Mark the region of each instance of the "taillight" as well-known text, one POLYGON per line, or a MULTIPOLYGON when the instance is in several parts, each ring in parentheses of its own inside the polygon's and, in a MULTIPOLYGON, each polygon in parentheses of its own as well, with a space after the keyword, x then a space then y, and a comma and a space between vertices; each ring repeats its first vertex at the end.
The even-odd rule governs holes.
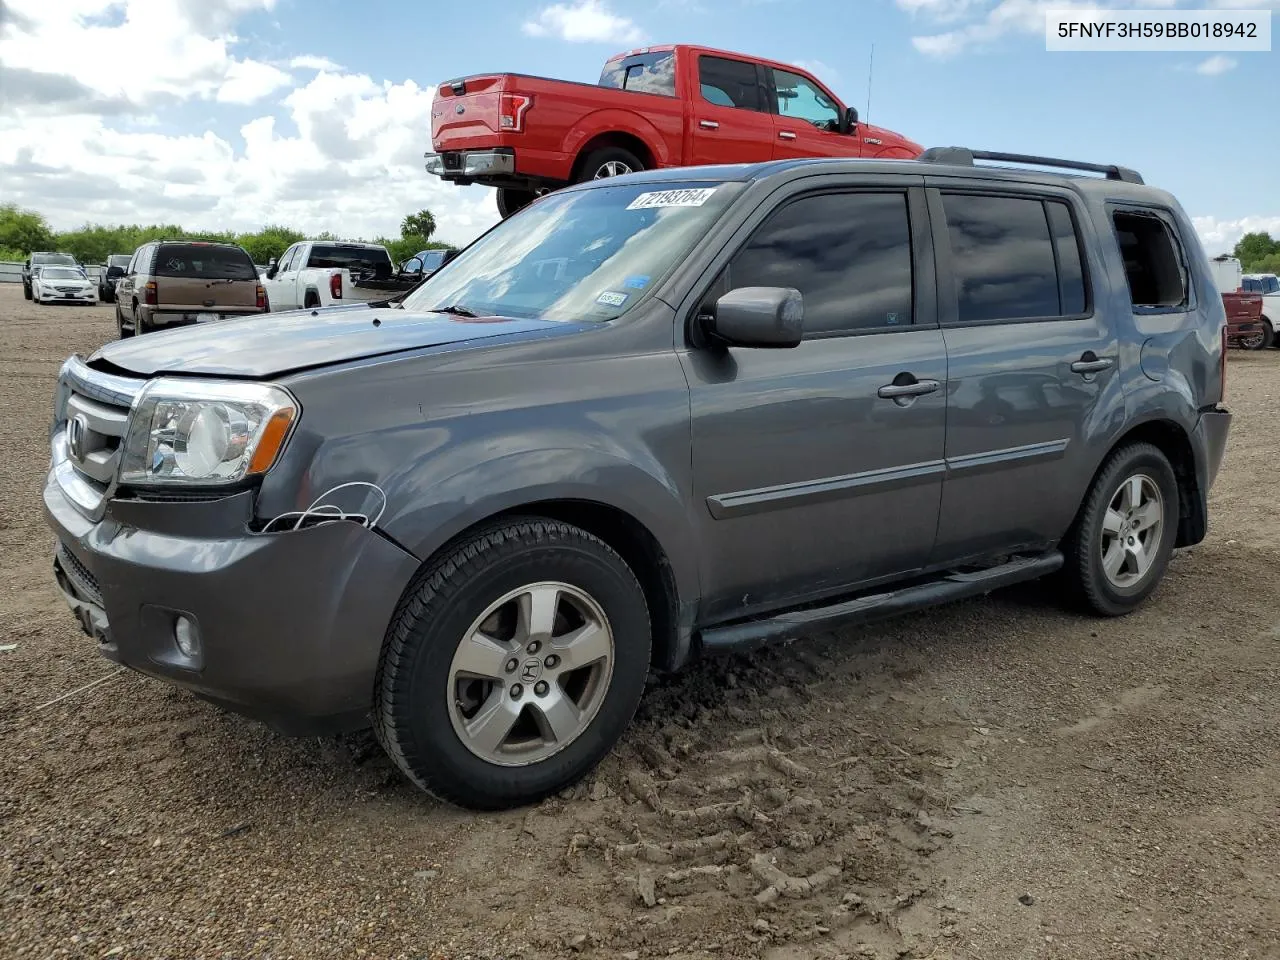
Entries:
POLYGON ((263 285, 258 285, 256 288, 256 305, 259 310, 265 310, 267 306, 266 296, 266 292, 263 285))
POLYGON ((158 300, 157 295, 157 286, 156 282, 152 281, 146 283, 144 287, 144 303, 147 305, 157 305, 158 300))
POLYGON ((502 93, 499 99, 499 122, 501 131, 518 133, 523 131, 525 114, 531 105, 533 101, 531 96, 511 93, 502 93))
POLYGON ((342 278, 340 273, 333 273, 330 277, 329 287, 332 299, 342 299, 342 278))

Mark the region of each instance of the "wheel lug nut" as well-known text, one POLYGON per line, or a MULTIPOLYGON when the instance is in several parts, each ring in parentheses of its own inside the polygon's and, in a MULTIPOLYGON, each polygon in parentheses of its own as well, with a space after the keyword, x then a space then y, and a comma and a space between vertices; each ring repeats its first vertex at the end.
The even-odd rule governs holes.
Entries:
POLYGON ((528 654, 536 654, 542 645, 536 640, 529 643, 527 647, 528 654))
POLYGON ((510 694, 512 698, 517 700, 521 698, 523 694, 523 686, 519 684, 514 684, 510 689, 510 694))
POLYGON ((534 690, 535 694, 539 696, 545 696, 549 688, 547 683, 544 681, 540 681, 535 685, 534 690))
POLYGON ((507 673, 512 673, 519 667, 519 661, 513 657, 507 663, 505 669, 507 673))
POLYGON ((545 661, 545 666, 549 669, 554 669, 560 664, 560 658, 554 654, 547 657, 545 661))

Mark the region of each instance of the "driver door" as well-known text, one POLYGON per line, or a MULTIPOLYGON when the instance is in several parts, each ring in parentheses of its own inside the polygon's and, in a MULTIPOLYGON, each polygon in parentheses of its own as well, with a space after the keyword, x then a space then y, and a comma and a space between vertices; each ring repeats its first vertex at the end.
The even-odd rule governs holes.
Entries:
POLYGON ((811 79, 796 73, 770 68, 770 95, 775 98, 773 159, 816 157, 857 157, 861 155, 861 138, 854 134, 840 133, 840 121, 844 111, 843 105, 811 79))

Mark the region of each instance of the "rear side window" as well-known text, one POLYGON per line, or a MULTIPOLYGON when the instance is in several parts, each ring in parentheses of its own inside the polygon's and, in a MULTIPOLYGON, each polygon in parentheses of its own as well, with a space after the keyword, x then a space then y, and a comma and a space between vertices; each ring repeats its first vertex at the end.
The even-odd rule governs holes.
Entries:
POLYGON ((639 55, 609 62, 605 65, 598 86, 675 97, 675 60, 672 52, 639 55))
POLYGON ((1065 203, 1032 198, 955 194, 942 195, 955 278, 959 322, 972 323, 1074 316, 1085 312, 1087 299, 1079 240, 1070 210, 1065 203))
POLYGON ((157 249, 155 275, 163 277, 186 277, 204 279, 255 280, 257 276, 256 270, 247 253, 240 248, 214 245, 192 244, 165 244, 157 249))
POLYGON ((1117 211, 1112 218, 1123 261, 1133 306, 1143 308, 1170 309, 1184 307, 1188 301, 1188 283, 1185 261, 1181 248, 1166 222, 1155 214, 1131 211, 1117 211))
POLYGON ((792 287, 802 292, 805 337, 911 325, 913 318, 911 238, 906 194, 902 193, 848 193, 806 197, 788 204, 763 224, 729 264, 727 287, 721 286, 715 294, 746 286, 792 287))
POLYGON ((382 269, 388 273, 392 267, 388 252, 380 248, 351 247, 328 244, 313 244, 306 266, 323 269, 344 268, 357 272, 382 269))
POLYGON ((720 57, 700 56, 699 61, 699 76, 703 100, 714 104, 758 111, 768 111, 755 64, 720 57))

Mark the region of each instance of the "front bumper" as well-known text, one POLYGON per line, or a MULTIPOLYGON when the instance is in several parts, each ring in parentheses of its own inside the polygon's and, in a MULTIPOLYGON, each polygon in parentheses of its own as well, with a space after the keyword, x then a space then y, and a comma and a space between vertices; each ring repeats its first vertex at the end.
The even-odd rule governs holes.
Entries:
POLYGON ((51 472, 43 493, 45 515, 58 540, 54 574, 70 608, 105 657, 293 734, 336 732, 366 726, 383 638, 398 601, 418 565, 416 559, 380 535, 346 520, 289 532, 258 534, 249 529, 255 493, 248 491, 209 501, 166 502, 112 499, 101 521, 87 520, 67 498, 51 472), (195 621, 201 642, 197 657, 184 656, 176 643, 173 626, 180 615, 195 621))
POLYGON ((449 180, 470 180, 480 178, 494 178, 513 177, 516 172, 516 161, 514 149, 509 148, 498 148, 490 150, 470 151, 451 151, 443 153, 425 153, 425 167, 428 172, 449 180))
POLYGON ((45 288, 36 290, 35 293, 40 299, 51 302, 65 302, 96 303, 98 299, 96 290, 70 293, 45 288))

